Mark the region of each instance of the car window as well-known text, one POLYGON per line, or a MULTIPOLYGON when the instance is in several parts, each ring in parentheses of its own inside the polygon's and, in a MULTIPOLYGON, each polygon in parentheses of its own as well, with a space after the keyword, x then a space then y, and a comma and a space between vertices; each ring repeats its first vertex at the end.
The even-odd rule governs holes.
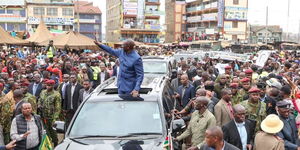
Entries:
POLYGON ((158 104, 157 102, 145 102, 147 101, 139 102, 118 101, 110 102, 101 102, 89 102, 85 103, 72 126, 69 136, 72 137, 77 137, 90 135, 105 136, 119 136, 126 135, 132 133, 143 133, 147 132, 152 133, 162 133, 162 122, 158 104))
POLYGON ((144 73, 162 74, 166 74, 167 72, 167 68, 168 70, 166 62, 156 62, 148 61, 144 61, 143 64, 144 69, 144 73))

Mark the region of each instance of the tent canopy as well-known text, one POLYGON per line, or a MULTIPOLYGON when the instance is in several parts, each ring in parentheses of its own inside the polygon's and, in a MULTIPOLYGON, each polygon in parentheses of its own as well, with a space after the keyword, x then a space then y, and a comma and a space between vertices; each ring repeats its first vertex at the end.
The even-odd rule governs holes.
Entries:
POLYGON ((17 38, 15 38, 13 37, 0 26, 0 43, 1 45, 6 44, 10 44, 14 45, 12 44, 17 45, 28 44, 28 42, 24 40, 17 38))
POLYGON ((52 38, 39 43, 39 45, 43 46, 47 46, 48 45, 50 40, 53 40, 53 45, 57 47, 58 48, 63 48, 66 46, 67 46, 72 49, 90 49, 97 50, 99 49, 97 45, 94 42, 94 40, 77 32, 71 31, 70 31, 63 34, 56 36, 52 38))
POLYGON ((47 28, 42 18, 40 22, 40 23, 37 29, 36 28, 36 32, 26 40, 34 43, 38 43, 51 39, 49 38, 53 38, 53 36, 47 28))

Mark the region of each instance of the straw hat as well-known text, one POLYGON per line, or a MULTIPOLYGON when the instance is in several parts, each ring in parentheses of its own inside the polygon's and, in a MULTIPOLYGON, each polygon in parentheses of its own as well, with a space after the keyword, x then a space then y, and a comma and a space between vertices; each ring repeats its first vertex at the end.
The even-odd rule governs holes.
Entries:
POLYGON ((271 114, 269 115, 262 121, 261 125, 261 129, 267 133, 271 133, 272 134, 277 133, 282 130, 282 129, 284 125, 284 124, 277 115, 271 114))

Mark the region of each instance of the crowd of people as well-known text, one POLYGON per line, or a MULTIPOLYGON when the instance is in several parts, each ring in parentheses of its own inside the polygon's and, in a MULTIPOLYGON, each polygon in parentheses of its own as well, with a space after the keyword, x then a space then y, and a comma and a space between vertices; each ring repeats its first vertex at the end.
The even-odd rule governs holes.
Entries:
MULTIPOLYGON (((251 149, 261 150, 276 149, 281 150, 285 149, 289 150, 300 149, 298 137, 298 126, 300 122, 298 115, 299 110, 297 98, 299 98, 298 87, 300 79, 300 61, 295 52, 274 52, 268 59, 265 66, 261 68, 252 63, 257 58, 255 54, 249 58, 253 61, 245 62, 230 61, 225 68, 225 73, 221 73, 215 66, 222 61, 218 59, 213 60, 207 56, 202 60, 189 58, 178 61, 173 69, 173 74, 171 82, 174 100, 178 101, 177 109, 165 110, 166 119, 170 119, 173 114, 178 119, 183 119, 187 124, 187 128, 178 136, 174 140, 182 144, 182 148, 191 150, 198 149, 208 149, 212 148, 220 150, 224 147, 231 150, 235 148, 244 150, 251 149)), ((80 51, 68 51, 56 49, 51 42, 46 48, 33 50, 26 47, 11 47, 0 52, 1 61, 0 66, 0 132, 0 145, 7 145, 7 150, 14 146, 16 150, 37 150, 41 141, 43 134, 47 133, 54 145, 58 144, 57 134, 52 127, 55 121, 62 120, 69 124, 77 108, 88 95, 99 85, 112 76, 117 76, 120 72, 120 65, 124 60, 120 62, 117 57, 101 51, 84 50, 80 51)), ((159 56, 172 56, 177 50, 173 48, 160 48, 155 49, 137 48, 138 54, 142 56, 148 55, 159 56)), ((134 91, 119 91, 119 93, 129 93, 138 96, 138 88, 134 87, 134 91)), ((107 51, 114 53, 109 48, 102 46, 107 51)), ((136 60, 140 58, 135 53, 136 60)))
POLYGON ((299 105, 300 92, 298 88, 300 84, 299 59, 296 52, 280 51, 271 54, 263 68, 256 65, 257 53, 249 58, 249 62, 226 62, 229 64, 224 67, 226 73, 221 73, 216 68, 216 64, 221 60, 213 60, 209 58, 205 58, 204 62, 197 62, 193 59, 181 60, 178 64, 178 68, 175 70, 171 85, 174 92, 174 99, 180 104, 173 109, 166 110, 166 117, 171 118, 174 114, 176 118, 184 120, 187 125, 186 129, 176 134, 179 134, 174 140, 182 144, 182 149, 194 150, 201 149, 209 149, 207 146, 217 150, 224 149, 234 149, 232 148, 225 148, 230 145, 242 150, 248 150, 252 149, 259 150, 299 150, 300 148, 298 127, 299 129, 300 119, 298 113, 300 112, 299 105), (211 130, 215 130, 215 135, 208 134, 211 130), (215 138, 215 142, 210 141, 215 138))

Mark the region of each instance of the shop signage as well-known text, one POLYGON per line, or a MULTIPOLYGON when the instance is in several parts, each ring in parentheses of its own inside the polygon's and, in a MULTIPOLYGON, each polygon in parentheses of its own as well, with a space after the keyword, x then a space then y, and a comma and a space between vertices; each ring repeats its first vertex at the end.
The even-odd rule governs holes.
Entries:
MULTIPOLYGON (((45 23, 45 24, 52 25, 73 25, 74 21, 74 19, 72 18, 43 18, 43 19, 45 23)), ((39 24, 40 22, 40 18, 32 17, 28 17, 28 24, 39 24)))
POLYGON ((19 16, 21 15, 7 14, 0 14, 0 22, 23 22, 27 19, 24 17, 19 16))

